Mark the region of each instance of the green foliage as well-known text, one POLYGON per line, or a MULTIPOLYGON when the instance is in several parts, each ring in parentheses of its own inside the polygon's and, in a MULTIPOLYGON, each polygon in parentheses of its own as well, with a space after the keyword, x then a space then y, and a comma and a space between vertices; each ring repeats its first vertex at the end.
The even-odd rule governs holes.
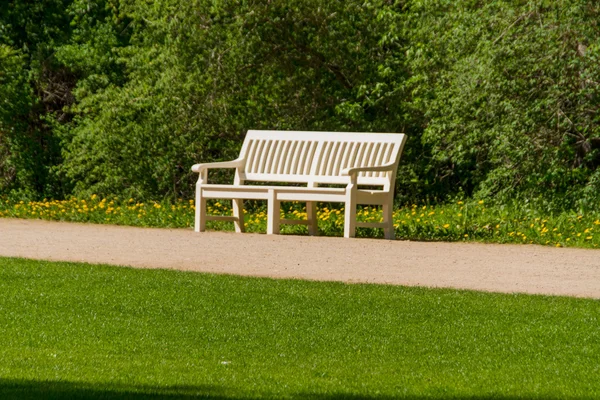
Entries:
MULTIPOLYGON (((382 13, 380 3, 361 5, 355 2, 335 2, 303 1, 291 6, 284 0, 268 4, 196 1, 182 8, 177 1, 163 0, 149 4, 135 2, 122 6, 120 11, 130 19, 131 38, 129 47, 111 48, 125 72, 126 80, 122 85, 113 84, 98 90, 76 90, 79 100, 73 111, 78 115, 65 145, 64 174, 76 183, 75 192, 79 194, 114 193, 139 196, 189 196, 194 176, 188 170, 193 163, 235 157, 247 128, 338 130, 396 130, 406 122, 407 114, 398 110, 402 105, 399 94, 390 94, 393 81, 400 79, 404 71, 392 68, 398 46, 393 38, 387 40, 385 50, 379 42, 391 23, 382 18, 380 24, 372 24, 382 13)), ((66 64, 70 53, 64 52, 60 54, 66 64)))
POLYGON ((0 115, 0 192, 9 192, 18 196, 36 197, 42 194, 61 196, 68 190, 68 184, 53 176, 51 169, 61 162, 59 141, 53 130, 53 121, 64 122, 68 119, 62 108, 72 102, 71 89, 75 83, 75 78, 64 65, 57 63, 53 56, 56 50, 70 35, 69 19, 63 10, 70 4, 70 0, 45 0, 29 2, 10 0, 4 2, 0 10, 0 70, 7 80, 0 76, 0 101, 2 109, 0 115))
POLYGON ((6 191, 15 187, 28 188, 34 177, 30 176, 32 171, 27 165, 27 156, 18 151, 27 147, 27 117, 32 105, 32 94, 27 83, 27 74, 23 71, 25 63, 22 53, 4 44, 0 44, 0 191, 6 191))
MULTIPOLYGON (((406 132, 409 138, 398 176, 398 200, 438 202, 459 196, 536 202, 548 210, 594 208, 600 199, 599 38, 600 5, 584 0, 474 1, 470 0, 344 1, 307 0, 256 2, 241 0, 156 0, 46 0, 34 3, 11 1, 0 13, 0 41, 22 62, 29 85, 19 84, 21 106, 2 116, 4 127, 16 127, 12 146, 4 133, 2 137, 2 160, 22 160, 2 163, 3 190, 21 188, 43 196, 114 194, 139 198, 177 198, 191 195, 194 177, 188 167, 197 162, 235 158, 247 129, 341 130, 406 132)), ((16 93, 12 84, 0 90, 16 93)))
POLYGON ((600 97, 600 69, 598 65, 598 20, 600 8, 591 2, 577 0, 558 2, 543 1, 515 2, 494 1, 483 3, 463 1, 463 8, 452 2, 434 0, 414 2, 409 15, 411 42, 410 64, 414 66, 415 88, 426 89, 425 104, 428 125, 423 132, 423 141, 431 146, 432 159, 428 166, 447 191, 460 186, 466 193, 481 197, 503 199, 514 198, 544 198, 564 208, 590 205, 598 200, 596 169, 600 161, 600 132, 597 113, 600 97), (436 8, 438 13, 427 13, 436 8))
POLYGON ((597 398, 600 393, 599 366, 600 332, 597 328, 600 303, 593 299, 503 294, 393 286, 263 279, 162 270, 149 270, 0 258, 0 359, 0 398, 187 399, 339 399, 343 398, 406 399, 488 398, 575 399, 597 398))

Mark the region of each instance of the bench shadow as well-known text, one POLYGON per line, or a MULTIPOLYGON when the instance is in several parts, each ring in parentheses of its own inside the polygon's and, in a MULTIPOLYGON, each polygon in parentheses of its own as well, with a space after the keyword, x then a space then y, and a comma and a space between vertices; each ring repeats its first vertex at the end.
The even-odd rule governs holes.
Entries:
MULTIPOLYGON (((99 400, 157 400, 162 399, 171 400, 178 399, 187 400, 204 399, 227 400, 240 399, 249 400, 270 398, 275 399, 280 398, 275 395, 264 394, 259 396, 250 396, 222 387, 213 385, 167 386, 100 384, 91 384, 83 382, 21 380, 12 379, 0 379, 0 399, 5 400, 55 399, 80 400, 88 399, 99 400)), ((565 396, 549 397, 547 395, 533 396, 522 395, 514 396, 495 395, 471 396, 452 395, 446 394, 422 396, 408 395, 391 396, 387 395, 356 395, 345 393, 326 394, 306 392, 284 397, 301 400, 382 400, 403 399, 426 400, 424 399, 494 400, 552 400, 557 399, 580 400, 588 397, 565 396)))

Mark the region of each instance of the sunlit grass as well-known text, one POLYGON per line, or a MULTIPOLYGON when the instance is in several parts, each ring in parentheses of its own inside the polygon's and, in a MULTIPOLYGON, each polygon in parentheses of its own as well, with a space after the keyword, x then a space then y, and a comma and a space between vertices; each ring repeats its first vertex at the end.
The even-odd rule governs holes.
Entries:
MULTIPOLYGON (((600 243, 600 213, 581 214, 564 212, 560 214, 544 215, 534 210, 499 206, 487 206, 484 201, 470 200, 434 206, 413 204, 396 209, 393 215, 397 239, 437 241, 478 241, 500 243, 513 243, 536 244, 560 247, 581 247, 596 248, 600 243)), ((180 200, 173 202, 139 202, 132 199, 102 198, 94 195, 89 198, 74 198, 66 200, 48 200, 37 202, 14 202, 0 198, 0 217, 26 218, 153 227, 188 228, 193 227, 194 213, 194 204, 192 200, 180 200)), ((343 235, 344 205, 319 203, 317 215, 319 230, 321 235, 338 236, 343 235)), ((266 232, 267 215, 265 203, 248 201, 245 222, 247 232, 266 232)), ((302 202, 282 203, 281 216, 286 219, 306 219, 306 208, 302 202)), ((381 211, 375 207, 359 206, 356 217, 362 222, 380 222, 382 218, 381 211)), ((214 201, 208 204, 208 213, 215 215, 231 215, 231 203, 214 201)), ((307 234, 307 226, 295 225, 282 225, 281 232, 291 234, 307 234)), ((358 237, 383 237, 382 230, 369 228, 358 228, 358 237)), ((233 230, 233 224, 225 222, 208 221, 207 228, 215 230, 233 230)))
POLYGON ((263 279, 162 270, 147 270, 72 263, 0 258, 0 398, 5 399, 249 399, 448 399, 591 399, 600 397, 600 333, 598 329, 600 306, 598 300, 375 285, 263 279))

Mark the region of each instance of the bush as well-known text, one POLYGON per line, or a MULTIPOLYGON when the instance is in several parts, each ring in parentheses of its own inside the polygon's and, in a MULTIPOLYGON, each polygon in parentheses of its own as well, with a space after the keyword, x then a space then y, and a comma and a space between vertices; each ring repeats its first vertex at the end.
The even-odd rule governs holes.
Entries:
MULTIPOLYGON (((599 199, 600 165, 598 29, 600 6, 584 0, 536 1, 409 0, 404 2, 372 1, 273 0, 267 3, 231 0, 209 1, 158 0, 153 2, 102 0, 44 0, 45 9, 12 1, 9 13, 0 14, 0 26, 7 27, 13 49, 25 43, 39 56, 22 58, 30 70, 29 87, 18 98, 37 107, 23 106, 24 126, 15 135, 22 141, 31 136, 43 145, 26 157, 32 165, 3 173, 15 188, 29 188, 39 194, 115 194, 145 198, 173 198, 191 195, 194 177, 188 168, 196 162, 235 158, 247 129, 347 130, 405 132, 409 137, 398 178, 398 201, 438 202, 462 196, 508 201, 516 200, 539 204, 548 210, 595 207, 599 199), (50 27, 43 33, 20 25, 17 15, 32 15, 50 27), (53 102, 42 95, 44 87, 66 87, 63 100, 53 102), (31 171, 18 180, 14 171, 31 171)), ((16 159, 17 149, 9 146, 5 134, 2 140, 4 159, 16 159)))

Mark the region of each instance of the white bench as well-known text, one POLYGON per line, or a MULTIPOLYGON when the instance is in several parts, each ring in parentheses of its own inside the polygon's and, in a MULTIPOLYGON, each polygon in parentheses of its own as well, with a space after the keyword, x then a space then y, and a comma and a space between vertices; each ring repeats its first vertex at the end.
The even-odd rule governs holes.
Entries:
POLYGON ((234 222, 236 232, 244 232, 243 199, 260 199, 268 201, 267 234, 278 234, 280 223, 302 223, 308 225, 309 234, 315 235, 317 231, 316 202, 345 202, 344 237, 354 237, 356 227, 384 228, 385 239, 394 239, 392 215, 395 179, 400 156, 406 139, 405 134, 318 132, 284 131, 263 131, 249 130, 246 136, 238 158, 232 161, 193 165, 192 170, 200 174, 196 185, 195 214, 195 232, 204 232, 207 220, 225 220, 234 222), (280 215, 280 205, 282 201, 307 201, 307 221, 281 220, 280 215), (384 222, 378 223, 356 222, 356 204, 382 205, 384 222), (211 216, 206 213, 206 199, 232 199, 233 216, 211 216), (208 184, 208 169, 235 168, 234 185, 208 184), (304 184, 306 186, 268 186, 246 185, 250 182, 304 184), (318 187, 322 184, 344 186, 340 187, 318 187), (376 190, 361 188, 361 186, 380 187, 376 190))

